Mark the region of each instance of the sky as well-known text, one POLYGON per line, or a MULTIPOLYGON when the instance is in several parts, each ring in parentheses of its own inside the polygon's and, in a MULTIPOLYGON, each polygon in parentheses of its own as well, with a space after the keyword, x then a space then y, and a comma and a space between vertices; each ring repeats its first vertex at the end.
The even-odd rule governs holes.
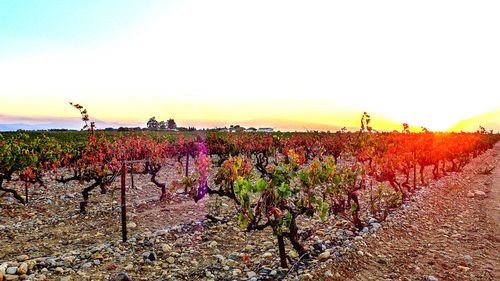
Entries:
POLYGON ((78 113, 67 102, 78 102, 87 108, 92 118, 113 124, 144 125, 152 115, 159 120, 174 118, 179 125, 203 127, 236 124, 272 127, 291 130, 326 129, 340 127, 359 128, 359 119, 364 111, 371 113, 375 128, 382 130, 401 129, 401 123, 406 122, 416 127, 423 126, 431 130, 464 129, 456 124, 464 120, 478 120, 468 125, 473 130, 482 120, 477 116, 487 116, 492 129, 500 129, 500 1, 234 1, 71 0, 1 0, 0 5, 0 123, 44 122, 78 117, 78 113))

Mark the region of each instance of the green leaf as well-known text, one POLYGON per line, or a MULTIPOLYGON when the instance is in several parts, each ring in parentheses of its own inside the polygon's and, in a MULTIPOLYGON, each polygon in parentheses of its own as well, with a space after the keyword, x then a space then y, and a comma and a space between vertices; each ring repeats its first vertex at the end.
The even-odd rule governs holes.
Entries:
POLYGON ((352 212, 356 212, 358 209, 358 205, 354 202, 352 202, 351 206, 351 210, 352 212))
POLYGON ((243 193, 241 194, 240 195, 240 199, 241 197, 242 204, 248 203, 250 200, 248 193, 243 193))
POLYGON ((264 179, 260 178, 259 181, 258 179, 255 185, 257 193, 258 192, 262 192, 263 190, 267 188, 267 183, 264 179))
POLYGON ((283 193, 287 191, 288 187, 284 182, 283 182, 279 188, 279 192, 280 191, 283 193))
POLYGON ((234 190, 235 194, 239 195, 241 191, 240 182, 241 181, 237 181, 234 186, 234 190))
POLYGON ((330 207, 329 203, 323 203, 321 207, 320 213, 320 217, 321 221, 325 221, 326 219, 327 214, 328 216, 328 212, 330 208, 330 207))
POLYGON ((292 214, 290 212, 286 211, 283 221, 286 226, 289 227, 290 227, 292 219, 292 214))
POLYGON ((238 223, 241 229, 242 227, 243 229, 248 227, 249 223, 248 219, 246 219, 246 217, 240 212, 238 216, 238 223))
POLYGON ((321 205, 321 201, 322 203, 321 199, 317 199, 315 195, 313 194, 315 193, 310 193, 310 200, 311 204, 316 204, 321 205))

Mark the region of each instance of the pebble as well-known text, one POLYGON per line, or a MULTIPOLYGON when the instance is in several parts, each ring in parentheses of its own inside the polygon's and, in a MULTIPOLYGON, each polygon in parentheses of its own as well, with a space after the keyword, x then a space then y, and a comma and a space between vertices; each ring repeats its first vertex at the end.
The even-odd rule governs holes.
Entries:
POLYGON ((465 272, 467 272, 470 268, 469 267, 461 266, 459 265, 457 268, 462 271, 465 272))
POLYGON ((92 267, 92 263, 88 262, 83 264, 82 264, 81 268, 83 269, 87 269, 92 267))
POLYGON ((374 231, 377 231, 378 229, 382 227, 383 226, 379 223, 373 223, 372 226, 374 231))
POLYGON ((172 251, 172 247, 170 245, 166 244, 161 244, 161 248, 162 252, 167 253, 171 252, 172 251))
POLYGON ((155 232, 155 235, 158 236, 163 236, 169 233, 168 232, 167 230, 159 230, 155 232))
POLYGON ((76 257, 72 255, 64 257, 61 259, 68 264, 72 264, 75 261, 76 257))
POLYGON ((19 255, 21 256, 17 256, 16 259, 18 262, 23 262, 29 259, 29 256, 27 255, 19 255))
POLYGON ((17 270, 17 267, 9 267, 6 269, 6 273, 8 274, 12 274, 10 275, 16 274, 17 270))
POLYGON ((145 237, 143 241, 143 245, 146 247, 149 247, 153 245, 153 241, 152 243, 151 240, 147 237, 145 237))
POLYGON ((3 277, 5 281, 12 281, 19 280, 19 276, 15 275, 10 275, 8 274, 3 277))
POLYGON ((228 255, 228 259, 236 261, 239 259, 239 255, 235 253, 230 254, 228 255))
POLYGON ((249 271, 248 273, 247 271, 247 277, 249 278, 251 278, 257 275, 256 274, 254 271, 249 271))
POLYGON ((473 265, 472 264, 473 259, 472 258, 470 255, 466 255, 465 258, 466 261, 469 266, 473 265))
POLYGON ((124 270, 129 271, 133 269, 133 264, 130 263, 126 266, 125 266, 124 270))
POLYGON ((170 256, 170 258, 169 256, 166 260, 169 264, 173 264, 175 262, 175 258, 170 256))
POLYGON ((111 280, 116 281, 129 281, 131 280, 127 274, 128 273, 122 272, 120 272, 116 277, 111 280))
POLYGON ((137 224, 133 222, 128 222, 130 223, 127 223, 126 227, 132 229, 133 229, 137 227, 137 224))
POLYGON ((156 253, 148 251, 143 253, 143 259, 145 262, 149 262, 154 261, 157 259, 156 253))
POLYGON ((259 275, 267 275, 269 274, 271 270, 267 268, 261 268, 259 271, 259 275))
POLYGON ((28 264, 25 262, 24 262, 18 267, 17 272, 18 275, 22 275, 27 274, 28 270, 28 264))
POLYGON ((8 266, 8 263, 6 262, 1 264, 0 265, 0 273, 6 274, 5 273, 5 272, 8 266))
POLYGON ((273 247, 274 245, 274 243, 270 241, 266 241, 263 243, 264 247, 273 247))
POLYGON ((54 272, 58 274, 60 274, 64 273, 64 269, 62 267, 59 267, 55 268, 54 272))
POLYGON ((91 257, 91 259, 96 260, 101 260, 103 259, 103 255, 101 253, 97 252, 95 252, 91 257))
POLYGON ((478 190, 475 190, 474 193, 474 195, 478 196, 482 196, 485 197, 486 195, 486 193, 482 191, 478 190))
POLYGON ((265 253, 261 255, 261 258, 270 258, 274 255, 273 254, 269 252, 265 252, 265 253))
POLYGON ((54 258, 50 257, 45 260, 45 264, 51 267, 55 267, 57 264, 56 260, 54 258))
POLYGON ((424 279, 427 281, 439 281, 439 279, 431 275, 428 275, 427 277, 426 275, 424 279))
POLYGON ((233 276, 237 276, 241 274, 243 272, 239 269, 237 268, 233 270, 232 273, 233 276))
POLYGON ((330 252, 331 251, 325 251, 319 255, 318 258, 319 261, 324 261, 329 259, 331 255, 330 252))
POLYGON ((328 278, 333 278, 334 276, 332 272, 330 271, 332 270, 329 270, 325 272, 324 276, 328 278))

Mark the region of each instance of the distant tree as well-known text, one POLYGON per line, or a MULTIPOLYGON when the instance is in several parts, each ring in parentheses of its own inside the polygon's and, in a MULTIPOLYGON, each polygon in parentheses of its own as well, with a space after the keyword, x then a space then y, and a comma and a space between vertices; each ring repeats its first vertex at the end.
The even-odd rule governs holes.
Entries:
POLYGON ((171 118, 167 120, 167 128, 171 130, 174 129, 178 128, 177 127, 176 122, 175 123, 174 119, 171 118))
POLYGON ((180 131, 196 131, 196 128, 194 127, 177 127, 177 130, 180 131))
POLYGON ((403 127, 403 131, 401 132, 406 133, 410 133, 409 128, 409 127, 408 123, 403 123, 402 125, 403 127))
POLYGON ((163 130, 167 129, 167 123, 164 121, 160 121, 158 127, 159 125, 159 129, 163 130))
POLYGON ((159 127, 159 123, 154 116, 150 118, 147 123, 147 128, 150 129, 157 130, 159 127))
POLYGON ((371 120, 371 119, 370 115, 366 112, 364 112, 361 119, 361 131, 366 131, 370 132, 372 131, 372 127, 369 125, 371 120))
MULTIPOLYGON (((480 126, 479 125, 480 130, 476 131, 482 134, 486 134, 489 132, 484 128, 486 127, 480 126)), ((493 132, 493 130, 490 130, 491 135, 493 132)))

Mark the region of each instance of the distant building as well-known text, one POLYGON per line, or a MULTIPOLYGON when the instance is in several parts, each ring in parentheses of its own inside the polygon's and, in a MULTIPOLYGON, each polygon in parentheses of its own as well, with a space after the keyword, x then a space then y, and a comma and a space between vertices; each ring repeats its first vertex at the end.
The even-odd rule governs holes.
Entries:
POLYGON ((244 130, 246 132, 255 132, 258 130, 255 128, 251 127, 244 130))
POLYGON ((229 132, 242 132, 246 129, 245 128, 240 126, 241 125, 231 125, 229 129, 229 132))
POLYGON ((260 128, 256 130, 258 131, 256 132, 266 132, 271 133, 269 132, 274 132, 274 129, 272 128, 260 128))

